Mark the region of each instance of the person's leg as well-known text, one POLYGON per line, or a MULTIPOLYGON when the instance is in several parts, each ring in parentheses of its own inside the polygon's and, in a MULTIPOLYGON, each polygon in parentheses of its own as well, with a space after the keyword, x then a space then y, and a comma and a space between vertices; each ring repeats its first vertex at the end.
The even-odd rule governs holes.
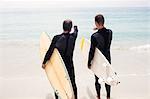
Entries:
POLYGON ((56 93, 55 94, 55 99, 58 99, 58 97, 56 93))
POLYGON ((73 68, 71 69, 70 69, 68 73, 69 73, 70 78, 72 85, 75 97, 75 99, 77 99, 77 88, 75 80, 75 75, 74 68, 73 68))
POLYGON ((75 99, 77 99, 77 87, 75 81, 73 81, 72 84, 75 97, 75 99))
POLYGON ((105 86, 107 94, 107 99, 110 99, 110 96, 111 86, 105 83, 105 86))
POLYGON ((100 99, 100 92, 101 86, 98 81, 99 78, 95 75, 95 86, 97 94, 97 98, 100 99))

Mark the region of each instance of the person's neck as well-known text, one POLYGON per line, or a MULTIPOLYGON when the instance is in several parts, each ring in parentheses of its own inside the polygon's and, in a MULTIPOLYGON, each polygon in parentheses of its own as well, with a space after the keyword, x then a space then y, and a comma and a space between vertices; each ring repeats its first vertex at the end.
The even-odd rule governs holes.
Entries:
POLYGON ((68 31, 64 31, 65 32, 62 32, 66 34, 70 32, 68 31))
POLYGON ((98 31, 100 29, 103 29, 105 27, 102 25, 98 27, 98 31))

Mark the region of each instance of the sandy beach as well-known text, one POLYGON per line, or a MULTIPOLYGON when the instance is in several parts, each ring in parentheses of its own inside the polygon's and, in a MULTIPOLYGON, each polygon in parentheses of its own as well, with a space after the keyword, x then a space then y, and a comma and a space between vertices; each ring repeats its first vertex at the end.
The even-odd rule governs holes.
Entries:
MULTIPOLYGON (((39 40, 41 32, 47 32, 51 38, 55 35, 63 32, 62 25, 63 20, 68 19, 72 19, 73 25, 77 25, 79 30, 78 36, 74 52, 74 58, 73 56, 75 71, 76 81, 78 92, 78 99, 96 99, 95 80, 94 74, 86 67, 87 63, 84 62, 82 55, 79 48, 80 42, 81 37, 83 36, 88 39, 95 32, 93 29, 95 26, 94 17, 98 14, 104 15, 105 21, 104 25, 107 29, 111 29, 113 33, 111 51, 112 65, 119 77, 121 83, 117 86, 113 86, 111 92, 111 99, 150 99, 150 24, 149 26, 150 20, 150 7, 148 4, 148 0, 0 0, 0 99, 54 99, 54 93, 52 88, 42 67, 42 63, 40 59, 39 44, 39 40)), ((106 99, 106 93, 105 89, 104 84, 102 84, 101 95, 101 99, 106 99)))
MULTIPOLYGON (((1 41, 0 44, 0 80, 0 99, 54 99, 53 89, 52 89, 44 71, 41 67, 41 63, 39 55, 39 42, 37 41, 1 41)), ((150 61, 150 51, 148 50, 138 51, 139 50, 130 49, 124 50, 112 48, 111 52, 112 54, 112 64, 115 70, 118 72, 120 81, 121 83, 117 86, 112 87, 111 99, 149 99, 150 97, 149 95, 150 91, 150 67, 149 69, 150 64, 149 59, 150 61)), ((81 99, 96 99, 96 94, 94 86, 94 78, 93 73, 89 70, 87 68, 82 59, 83 59, 80 53, 79 46, 79 38, 76 44, 74 55, 74 60, 76 80, 77 85, 78 89, 78 98, 81 99)), ((106 93, 104 87, 102 83, 102 88, 101 93, 102 99, 106 99, 106 93)))

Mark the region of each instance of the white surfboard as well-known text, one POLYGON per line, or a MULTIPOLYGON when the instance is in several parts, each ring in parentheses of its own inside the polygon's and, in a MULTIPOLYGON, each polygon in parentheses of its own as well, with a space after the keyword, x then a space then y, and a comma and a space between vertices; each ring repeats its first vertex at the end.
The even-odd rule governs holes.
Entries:
MULTIPOLYGON (((118 77, 116 73, 116 71, 115 73, 111 65, 105 57, 99 50, 100 49, 96 48, 95 51, 94 57, 92 61, 91 68, 91 69, 96 76, 99 77, 99 82, 101 82, 99 83, 104 82, 108 84, 114 86, 112 85, 116 85, 121 82, 118 81, 118 77)), ((88 59, 90 47, 90 41, 84 38, 82 38, 80 45, 82 56, 83 54, 85 64, 87 65, 88 63, 88 59)))
MULTIPOLYGON (((66 68, 64 63, 58 50, 55 48, 51 57, 49 61, 47 61, 45 71, 49 81, 54 90, 59 97, 61 99, 74 99, 74 94, 71 82, 66 68)), ((51 41, 49 37, 46 33, 42 33, 40 37, 40 53, 41 61, 43 62, 45 55, 47 51, 48 50, 51 43, 51 41)))

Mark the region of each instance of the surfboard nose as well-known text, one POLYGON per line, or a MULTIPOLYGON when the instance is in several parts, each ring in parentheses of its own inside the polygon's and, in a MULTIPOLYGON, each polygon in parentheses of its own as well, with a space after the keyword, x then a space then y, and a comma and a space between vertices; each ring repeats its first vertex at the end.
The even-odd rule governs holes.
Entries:
POLYGON ((80 45, 80 49, 82 50, 84 45, 85 40, 84 37, 82 37, 80 45))

